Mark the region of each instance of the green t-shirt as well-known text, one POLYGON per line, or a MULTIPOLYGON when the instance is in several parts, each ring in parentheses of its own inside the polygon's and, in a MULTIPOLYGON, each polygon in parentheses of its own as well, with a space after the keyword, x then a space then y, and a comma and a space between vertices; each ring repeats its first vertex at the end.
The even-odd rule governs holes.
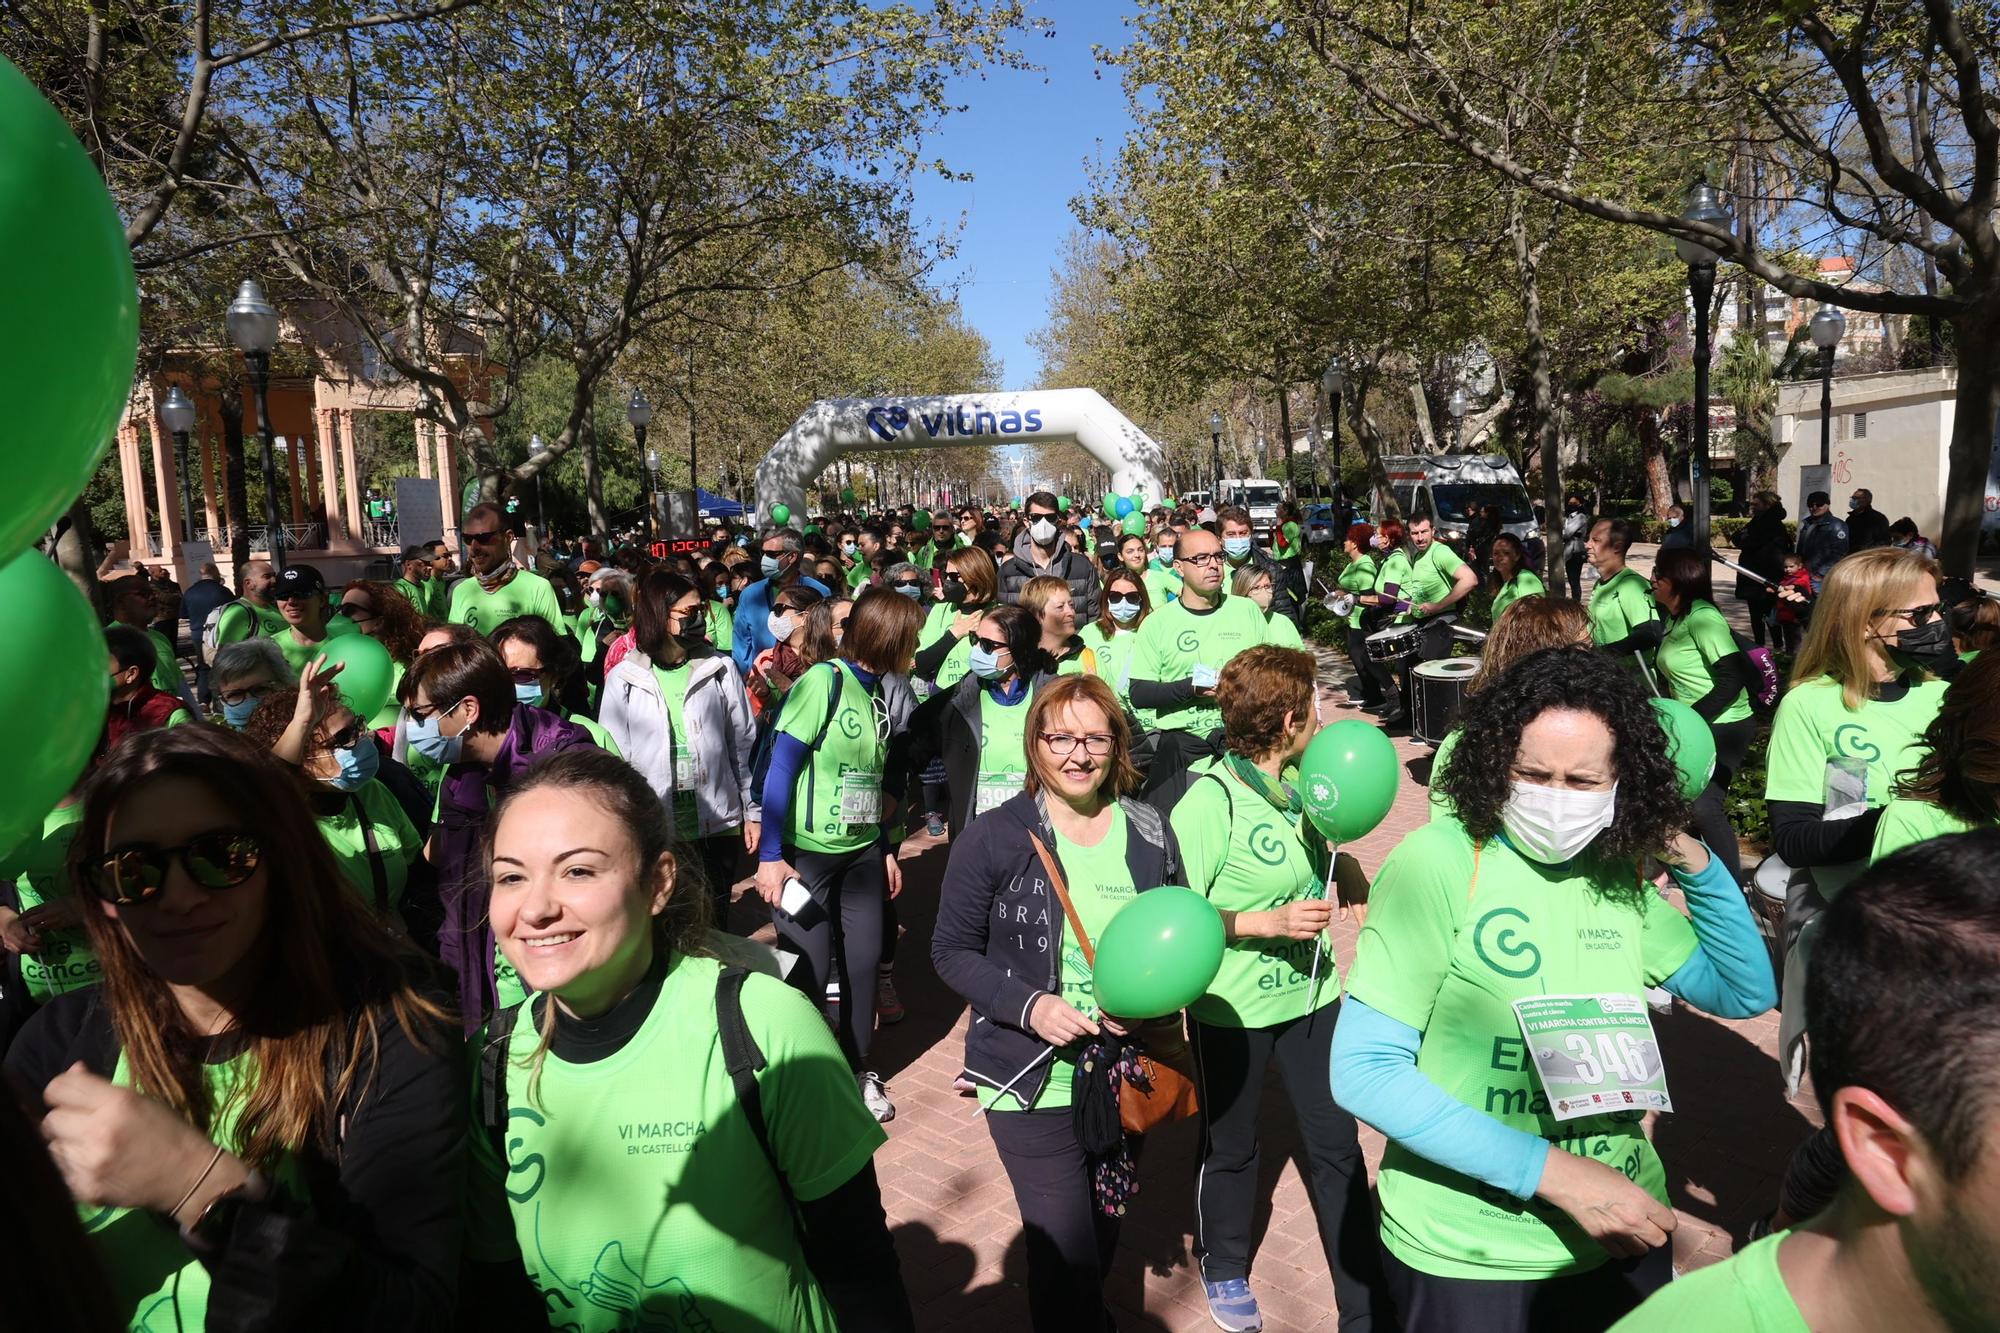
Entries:
POLYGON ((1033 695, 1030 689, 1014 704, 1003 704, 995 699, 989 689, 979 690, 980 738, 978 781, 973 808, 975 816, 986 813, 1021 791, 1028 771, 1026 721, 1033 695))
POLYGON ((1337 579, 1337 586, 1344 590, 1357 596, 1356 606, 1349 614, 1346 621, 1348 627, 1357 629, 1361 627, 1364 608, 1358 601, 1359 596, 1376 591, 1378 572, 1376 561, 1372 556, 1366 555, 1350 560, 1341 570, 1337 579))
POLYGON ((1266 630, 1266 643, 1275 646, 1303 650, 1304 643, 1297 627, 1289 617, 1272 612, 1264 612, 1266 630))
POLYGON ((846 580, 850 590, 858 593, 868 582, 873 575, 873 571, 868 562, 857 554, 855 562, 846 572, 846 580))
POLYGON ((1508 606, 1524 597, 1546 594, 1546 587, 1542 579, 1534 571, 1523 568, 1510 580, 1503 584, 1493 597, 1491 608, 1491 621, 1496 624, 1508 606))
MULTIPOLYGON (((1708 601, 1694 601, 1685 615, 1670 622, 1656 655, 1656 666, 1661 683, 1671 697, 1691 705, 1714 689, 1712 665, 1741 651, 1722 612, 1708 601)), ((1714 720, 1717 725, 1748 719, 1752 712, 1748 690, 1744 688, 1714 720)))
MULTIPOLYGON (((935 680, 935 690, 944 691, 955 686, 969 672, 969 657, 973 636, 969 633, 959 638, 938 669, 935 680)), ((938 602, 929 608, 919 634, 919 650, 929 648, 948 633, 953 622, 966 609, 938 602)))
MULTIPOLYGON (((1237 653, 1266 642, 1265 616, 1249 598, 1231 596, 1208 612, 1193 612, 1179 599, 1149 614, 1138 631, 1130 677, 1134 680, 1173 682, 1189 679, 1197 665, 1219 673, 1237 653)), ((1223 725, 1212 693, 1160 712, 1157 717, 1158 728, 1184 730, 1201 736, 1223 725)))
MULTIPOLYGON (((622 1050, 580 1065, 546 1053, 532 1100, 528 1063, 542 1040, 530 1013, 521 1014, 510 1037, 504 1162, 487 1133, 471 1134, 473 1198, 468 1213, 468 1253, 481 1260, 511 1259, 508 1232, 555 1325, 581 1333, 690 1328, 726 1333, 833 1333, 837 1321, 809 1270, 779 1181, 739 1105, 718 1035, 715 993, 720 961, 686 957, 673 960, 651 1012, 622 1050)), ((753 972, 741 988, 743 1017, 767 1063, 757 1076, 772 1155, 797 1199, 820 1200, 860 1172, 887 1137, 862 1105, 852 1073, 815 1006, 778 980, 753 972)))
MULTIPOLYGON (((1845 771, 1850 782, 1864 773, 1867 808, 1886 806, 1895 782, 1921 759, 1920 739, 1939 709, 1946 687, 1944 681, 1923 681, 1910 686, 1901 698, 1891 701, 1867 699, 1859 710, 1847 710, 1841 685, 1829 676, 1795 684, 1784 694, 1777 708, 1767 754, 1766 801, 1805 802, 1825 809, 1834 789, 1828 774, 1837 768, 1845 771)), ((1821 894, 1834 896, 1865 867, 1857 861, 1811 869, 1821 894)))
POLYGON ((696 798, 698 788, 697 759, 688 739, 684 718, 684 708, 691 670, 686 662, 672 668, 651 667, 668 714, 669 734, 674 742, 669 768, 673 779, 670 801, 676 840, 687 841, 699 837, 699 813, 696 798))
POLYGON ((353 793, 336 793, 344 797, 337 812, 316 817, 317 824, 344 877, 369 908, 377 906, 374 863, 379 862, 383 873, 386 901, 391 908, 399 904, 411 864, 423 853, 423 842, 412 822, 386 786, 378 780, 371 780, 353 793), (378 855, 371 857, 367 849, 368 833, 372 831, 378 855))
POLYGON ((1141 576, 1146 587, 1151 611, 1155 613, 1178 598, 1181 589, 1184 585, 1184 579, 1176 570, 1149 564, 1141 576))
MULTIPOLYGON (((1665 1203, 1665 1173, 1635 1110, 1559 1122, 1552 1118, 1511 1001, 1541 994, 1637 996, 1681 968, 1698 946, 1692 924, 1647 885, 1636 905, 1630 898, 1638 873, 1632 862, 1540 866, 1497 839, 1478 849, 1455 820, 1435 820, 1410 833, 1390 855, 1377 878, 1347 984, 1349 996, 1422 1033, 1417 1068, 1451 1097, 1508 1125, 1618 1169, 1665 1203)), ((1527 1280, 1584 1271, 1605 1262, 1606 1252, 1559 1209, 1539 1200, 1523 1201, 1439 1166, 1391 1141, 1380 1170, 1383 1242, 1404 1264, 1439 1277, 1527 1280)))
POLYGON ((301 642, 288 625, 271 636, 295 674, 302 673, 305 667, 319 656, 329 639, 359 632, 358 626, 343 616, 337 614, 328 618, 325 625, 323 637, 317 641, 301 642))
POLYGON ((1878 822, 1870 860, 1871 864, 1899 850, 1934 838, 1972 831, 1976 827, 1943 810, 1932 802, 1904 797, 1893 797, 1886 805, 1878 822))
POLYGON ((393 582, 391 586, 405 597, 412 608, 418 615, 428 617, 432 599, 430 591, 431 581, 417 583, 399 576, 393 582))
MULTIPOLYGON (((1219 911, 1254 912, 1277 909, 1297 900, 1324 898, 1330 858, 1324 838, 1315 835, 1301 817, 1286 814, 1220 763, 1207 760, 1195 766, 1200 773, 1173 809, 1170 820, 1177 839, 1188 886, 1208 897, 1219 911)), ((1206 993, 1188 1008, 1192 1016, 1205 1024, 1234 1028, 1264 1028, 1291 1021, 1339 999, 1338 969, 1322 935, 1309 942, 1280 938, 1240 938, 1225 946, 1221 967, 1206 993), (1314 980, 1314 952, 1322 953, 1314 980)))
POLYGON ((1649 581, 1628 566, 1609 579, 1600 581, 1591 593, 1588 609, 1593 641, 1600 646, 1621 641, 1629 637, 1635 628, 1659 617, 1657 604, 1653 598, 1649 581))
POLYGON ((1288 521, 1280 527, 1277 559, 1288 560, 1298 557, 1302 550, 1302 531, 1299 523, 1288 521))
POLYGON ((707 601, 708 625, 710 640, 717 651, 726 655, 733 652, 733 617, 725 603, 712 598, 707 601))
POLYGON ((1433 756, 1428 781, 1430 816, 1432 820, 1455 818, 1455 810, 1439 790, 1440 782, 1460 734, 1455 726, 1446 735, 1439 744, 1433 756))
POLYGON ((240 599, 227 605, 216 616, 216 640, 219 645, 259 636, 274 637, 288 629, 288 623, 275 607, 267 608, 240 599))
POLYGON ((539 615, 559 633, 564 632, 563 616, 554 588, 546 578, 529 570, 521 569, 496 591, 486 592, 475 578, 465 578, 451 590, 448 617, 449 622, 465 624, 482 634, 487 634, 507 620, 520 615, 539 615))
MULTIPOLYGON (((1123 809, 1114 803, 1105 835, 1094 847, 1084 847, 1057 833, 1053 851, 1061 868, 1066 888, 1094 948, 1116 912, 1137 895, 1126 860, 1128 826, 1123 809)), ((1065 916, 1061 926, 1062 951, 1059 982, 1061 998, 1083 1014, 1095 1015, 1095 1000, 1091 972, 1080 942, 1073 938, 1065 916)), ((1059 1051, 1053 1059, 1048 1079, 1030 1107, 1023 1108, 1011 1090, 1006 1096, 1011 1103, 1000 1110, 1067 1108, 1073 1101, 1074 1062, 1059 1051)), ((981 1104, 993 1109, 998 1089, 981 1089, 981 1104)))
MULTIPOLYGON (((84 808, 81 801, 52 809, 43 818, 40 836, 27 839, 8 856, 0 873, 14 879, 21 912, 73 895, 66 862, 84 808)), ((24 986, 38 1003, 101 981, 102 965, 89 946, 84 928, 42 931, 40 952, 19 956, 24 986)))
POLYGON ((1098 677, 1110 685, 1122 703, 1130 708, 1129 691, 1132 668, 1138 642, 1137 630, 1116 627, 1107 635, 1095 621, 1082 629, 1081 636, 1084 644, 1095 655, 1098 677))
POLYGON ((778 723, 779 732, 793 736, 812 749, 808 761, 796 779, 784 842, 809 851, 838 855, 867 846, 880 836, 882 780, 886 753, 884 737, 878 732, 873 698, 843 663, 822 663, 807 671, 786 695, 778 723), (844 814, 843 787, 849 793, 844 814))
POLYGON ((1688 1272, 1655 1293, 1637 1309, 1611 1327, 1610 1333, 1684 1333, 1688 1330, 1716 1330, 1720 1333, 1811 1333, 1808 1326, 1786 1286, 1779 1265, 1779 1250, 1790 1232, 1780 1232, 1762 1238, 1727 1260, 1688 1272))
MULTIPOLYGON (((1398 547, 1384 554, 1376 570, 1374 592, 1380 595, 1406 601, 1412 600, 1411 582, 1413 573, 1410 555, 1406 549, 1398 547)), ((1393 623, 1405 623, 1411 619, 1410 613, 1403 613, 1396 616, 1393 623)))
POLYGON ((1457 553, 1441 541, 1434 540, 1422 553, 1410 557, 1410 571, 1404 595, 1413 605, 1411 619, 1417 618, 1415 608, 1418 604, 1442 602, 1453 590, 1455 573, 1466 563, 1457 553))

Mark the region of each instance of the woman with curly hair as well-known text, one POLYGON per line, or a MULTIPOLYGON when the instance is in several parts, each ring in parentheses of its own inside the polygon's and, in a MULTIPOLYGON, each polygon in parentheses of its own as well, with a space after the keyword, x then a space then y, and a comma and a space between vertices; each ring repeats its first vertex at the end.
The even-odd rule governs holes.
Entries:
POLYGON ((1379 1172, 1387 1279, 1407 1333, 1527 1333, 1561 1309, 1565 1328, 1602 1331, 1671 1278, 1674 1214, 1666 1201, 1665 1172, 1640 1122, 1667 1101, 1643 992, 1655 984, 1720 1017, 1754 1017, 1776 1002, 1768 958, 1741 892, 1705 846, 1684 832, 1690 815, 1656 714, 1639 680, 1603 655, 1559 649, 1528 655, 1467 703, 1458 753, 1442 781, 1457 818, 1431 822, 1403 839, 1376 877, 1335 1039, 1332 1066, 1335 1098, 1391 1141, 1379 1172), (1691 922, 1654 891, 1642 864, 1660 858, 1691 906, 1691 922))
POLYGON ((431 623, 394 585, 368 580, 356 580, 346 585, 338 610, 364 634, 383 644, 393 663, 392 683, 387 702, 368 722, 369 728, 379 730, 395 727, 401 713, 396 688, 431 623))
MULTIPOLYGON (((1533 653, 1552 648, 1590 649, 1592 643, 1588 615, 1582 603, 1565 598, 1544 595, 1521 600, 1518 608, 1512 604, 1499 615, 1482 646, 1479 668, 1465 687, 1468 698, 1491 684, 1516 662, 1533 653)), ((1429 780, 1431 819, 1450 817, 1452 811, 1444 795, 1442 777, 1459 742, 1460 730, 1456 725, 1442 739, 1432 759, 1429 780)))

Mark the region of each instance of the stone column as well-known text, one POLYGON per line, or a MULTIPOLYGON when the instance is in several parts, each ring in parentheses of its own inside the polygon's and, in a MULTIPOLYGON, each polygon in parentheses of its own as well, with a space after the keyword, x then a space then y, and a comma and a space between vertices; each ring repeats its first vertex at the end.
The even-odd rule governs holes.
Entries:
POLYGON ((301 442, 296 436, 286 436, 285 441, 285 470, 289 486, 291 523, 296 526, 306 522, 303 502, 302 481, 300 462, 301 442))
POLYGON ((443 427, 432 426, 437 448, 437 472, 444 539, 455 553, 462 554, 459 536, 460 513, 459 508, 459 487, 455 437, 443 427))
POLYGON ((337 535, 341 540, 351 540, 353 536, 346 523, 338 487, 338 469, 335 454, 338 413, 332 408, 318 408, 315 414, 317 427, 316 450, 319 484, 318 495, 328 517, 329 532, 328 539, 330 546, 337 535))
POLYGON ((133 560, 149 559, 148 542, 149 526, 137 420, 129 415, 118 427, 117 436, 120 451, 121 487, 128 524, 126 536, 133 560))
POLYGON ((145 428, 149 437, 154 469, 156 500, 161 522, 163 558, 171 562, 177 580, 185 588, 189 582, 181 548, 183 533, 177 466, 171 435, 157 417, 157 400, 149 397, 145 428))
POLYGON ((354 413, 352 409, 340 409, 338 413, 341 439, 341 463, 346 520, 349 532, 358 540, 365 531, 362 523, 354 442, 354 413))
POLYGON ((431 479, 433 475, 433 454, 432 443, 436 434, 435 424, 421 417, 413 417, 416 435, 416 451, 420 479, 431 479))

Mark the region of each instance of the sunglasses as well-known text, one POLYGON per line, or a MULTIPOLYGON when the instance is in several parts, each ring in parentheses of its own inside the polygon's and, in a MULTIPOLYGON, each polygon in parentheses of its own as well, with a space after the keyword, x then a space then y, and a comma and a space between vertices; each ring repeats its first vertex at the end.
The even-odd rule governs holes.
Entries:
POLYGON ((87 876, 95 892, 104 901, 122 907, 151 903, 162 894, 170 864, 177 860, 194 883, 211 892, 236 887, 251 877, 261 865, 262 844, 253 834, 235 830, 216 830, 194 836, 179 846, 164 848, 130 848, 112 852, 87 868, 87 876))
POLYGON ((358 623, 375 618, 375 612, 370 608, 358 603, 342 603, 338 609, 339 613, 351 621, 358 623))
POLYGON ((349 749, 356 745, 364 730, 362 722, 358 719, 353 719, 347 726, 326 738, 325 744, 328 749, 337 750, 349 749))
POLYGON ((974 642, 981 647, 996 653, 1007 649, 1008 645, 1004 639, 995 639, 974 635, 974 642))
POLYGON ((920 588, 924 585, 918 580, 899 580, 894 581, 892 586, 896 588, 920 588))
POLYGON ((540 683, 542 674, 540 668, 529 668, 523 667, 510 669, 510 675, 513 683, 520 685, 532 685, 540 683))
POLYGON ((465 540, 482 545, 498 539, 502 534, 499 529, 480 532, 461 529, 461 537, 465 540))

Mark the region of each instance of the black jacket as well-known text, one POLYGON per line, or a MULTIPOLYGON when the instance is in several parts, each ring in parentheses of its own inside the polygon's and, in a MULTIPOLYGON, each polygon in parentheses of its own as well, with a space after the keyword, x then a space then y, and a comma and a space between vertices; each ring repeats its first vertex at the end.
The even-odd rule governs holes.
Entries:
MULTIPOLYGON (((1279 561, 1264 548, 1256 546, 1254 541, 1246 564, 1270 574, 1273 592, 1271 611, 1299 624, 1299 601, 1298 590, 1294 585, 1295 567, 1279 561)), ((1224 568, 1225 592, 1237 569, 1225 557, 1224 568)))
MULTIPOLYGON (((885 789, 900 792, 909 774, 921 774, 932 759, 942 755, 950 788, 946 822, 954 841, 973 822, 981 754, 981 694, 985 684, 969 673, 948 690, 937 692, 916 710, 891 743, 885 774, 885 789)), ((1051 677, 1040 676, 1030 685, 1030 692, 1051 677)), ((1027 708, 1031 703, 1025 698, 1019 706, 1027 708)))
MULTIPOLYGON (((1783 574, 1783 557, 1791 552, 1791 539, 1784 526, 1786 512, 1782 504, 1776 504, 1755 514, 1738 534, 1735 543, 1741 555, 1740 563, 1752 572, 1774 581, 1783 574)), ((1748 579, 1738 576, 1735 591, 1738 598, 1747 598, 1761 591, 1770 594, 1748 579)))
POLYGON ((1850 510, 1846 518, 1850 553, 1889 545, 1892 539, 1889 532, 1890 522, 1885 515, 1871 507, 1850 510))
MULTIPOLYGON (((965 1068, 971 1080, 995 1089, 1004 1087, 1049 1048, 1028 1026, 1029 1009, 1042 994, 1057 993, 1066 922, 1060 901, 1028 836, 1036 832, 1060 864, 1058 846, 1038 798, 1024 792, 973 822, 962 836, 953 838, 933 932, 932 957, 938 975, 973 1008, 973 1019, 967 1034, 965 1068)), ((1179 881, 1181 875, 1177 844, 1166 821, 1151 807, 1129 798, 1120 801, 1128 819, 1127 864, 1140 891, 1179 881)), ((1049 1078, 1046 1060, 1012 1086, 1030 1104, 1049 1078)))
POLYGON ((1063 578, 1070 586, 1077 625, 1081 626, 1097 619, 1101 609, 1099 597, 1102 581, 1101 569, 1089 556, 1074 550, 1059 537, 1054 558, 1046 568, 1037 564, 1031 539, 1025 528, 1017 535, 1012 554, 999 564, 999 602, 1016 605, 1027 582, 1040 574, 1063 578))

